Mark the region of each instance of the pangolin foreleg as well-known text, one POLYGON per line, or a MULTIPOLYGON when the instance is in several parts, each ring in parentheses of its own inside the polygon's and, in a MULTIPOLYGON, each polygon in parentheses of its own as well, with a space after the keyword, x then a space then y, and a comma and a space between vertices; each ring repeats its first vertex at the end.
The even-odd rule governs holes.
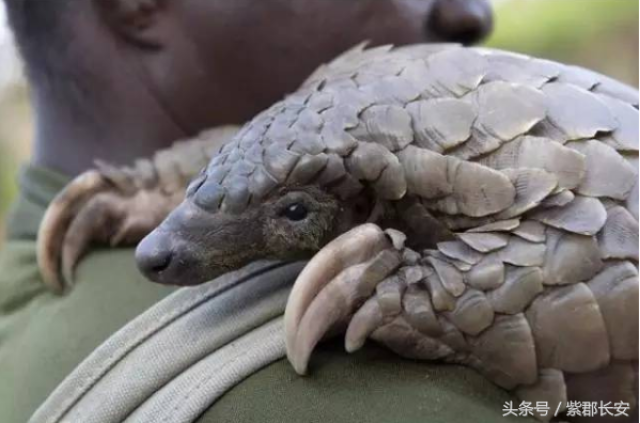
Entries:
POLYGON ((635 402, 638 318, 637 314, 638 274, 634 263, 616 260, 599 263, 595 276, 584 282, 553 286, 551 279, 558 276, 553 266, 559 260, 576 271, 593 264, 589 256, 591 237, 577 236, 563 240, 583 258, 574 264, 563 251, 552 251, 557 241, 552 230, 546 233, 538 222, 507 220, 457 234, 457 239, 438 243, 437 248, 417 252, 405 247, 405 235, 395 230, 384 231, 374 224, 359 226, 330 243, 314 257, 298 278, 287 305, 285 324, 288 356, 297 373, 306 373, 310 356, 315 346, 327 333, 346 328, 345 345, 348 352, 357 351, 369 338, 384 344, 404 357, 464 364, 476 369, 502 388, 513 390, 522 401, 548 403, 550 412, 536 416, 545 422, 566 409, 568 401, 609 400, 613 403, 627 402, 632 410, 635 402))
POLYGON ((158 152, 151 158, 137 160, 133 166, 120 168, 98 161, 96 167, 78 176, 58 194, 46 211, 39 230, 37 250, 39 266, 45 283, 58 292, 66 288, 65 284, 72 284, 74 267, 93 242, 114 246, 135 244, 157 226, 183 199, 185 187, 227 140, 235 134, 237 127, 222 127, 207 132, 192 140, 178 143, 168 149, 158 152))

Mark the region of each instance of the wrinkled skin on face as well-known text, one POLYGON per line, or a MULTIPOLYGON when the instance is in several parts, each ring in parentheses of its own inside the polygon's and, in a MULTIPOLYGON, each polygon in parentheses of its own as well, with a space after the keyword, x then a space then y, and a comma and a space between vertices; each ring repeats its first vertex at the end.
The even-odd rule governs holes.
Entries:
POLYGON ((315 186, 283 188, 258 204, 253 205, 239 213, 220 211, 213 213, 207 211, 206 199, 188 198, 154 231, 139 244, 136 253, 137 265, 147 278, 155 282, 174 285, 196 285, 210 280, 224 273, 237 269, 258 259, 298 260, 310 258, 335 237, 366 221, 371 211, 371 205, 364 195, 355 200, 343 201, 315 186))

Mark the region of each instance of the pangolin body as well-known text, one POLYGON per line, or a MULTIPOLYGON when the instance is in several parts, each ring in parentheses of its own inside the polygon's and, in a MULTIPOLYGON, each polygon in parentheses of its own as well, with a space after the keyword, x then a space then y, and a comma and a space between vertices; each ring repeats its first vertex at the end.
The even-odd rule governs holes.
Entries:
MULTIPOLYGON (((638 92, 605 76, 583 69, 496 50, 445 45, 420 45, 406 47, 356 48, 315 72, 299 90, 257 116, 224 145, 186 191, 186 199, 155 233, 197 245, 189 260, 183 260, 185 270, 205 260, 215 261, 196 240, 219 236, 234 239, 235 257, 253 257, 268 246, 253 244, 249 226, 225 233, 225 223, 277 198, 281 190, 312 186, 350 205, 360 197, 374 198, 375 205, 367 221, 384 226, 401 218, 414 224, 396 226, 406 231, 407 245, 420 244, 420 236, 438 231, 425 249, 406 249, 398 233, 391 234, 401 258, 397 261, 387 253, 388 268, 382 279, 351 285, 346 276, 332 295, 358 308, 347 333, 347 347, 354 350, 368 335, 406 356, 462 363, 474 367, 498 384, 528 401, 547 401, 553 411, 565 409, 568 399, 636 403, 638 344, 638 92), (219 218, 219 227, 205 226, 205 220, 219 218), (404 203, 404 215, 388 213, 404 203)), ((288 314, 290 354, 299 356, 296 338, 303 329, 317 330, 317 322, 304 318, 303 311, 320 293, 311 291, 303 300, 293 287, 299 307, 288 314)), ((364 255, 354 239, 382 240, 370 224, 364 229, 351 237, 352 247, 341 247, 348 263, 350 255, 364 255)), ((203 158, 170 160, 172 170, 158 172, 161 179, 174 174, 184 183, 180 162, 190 166, 203 158)), ((310 342, 302 356, 293 366, 303 372, 314 342, 310 342)), ((163 248, 152 235, 145 241, 154 252, 163 248)), ((363 264, 350 274, 368 275, 363 264)), ((205 143, 195 151, 210 154, 205 143)))
MULTIPOLYGON (((443 46, 415 46, 399 48, 354 49, 316 72, 298 91, 254 118, 214 157, 202 177, 191 186, 186 198, 209 212, 239 213, 283 186, 316 185, 346 200, 371 189, 381 202, 413 197, 456 236, 425 252, 410 266, 403 267, 401 307, 394 312, 404 315, 372 333, 397 351, 414 357, 462 362, 477 367, 501 387, 516 390, 522 399, 548 400, 553 405, 571 399, 603 399, 635 403, 634 387, 638 353, 638 92, 598 74, 586 70, 500 51, 443 46), (584 387, 598 385, 597 394, 584 387)), ((378 303, 395 294, 377 289, 378 303)))

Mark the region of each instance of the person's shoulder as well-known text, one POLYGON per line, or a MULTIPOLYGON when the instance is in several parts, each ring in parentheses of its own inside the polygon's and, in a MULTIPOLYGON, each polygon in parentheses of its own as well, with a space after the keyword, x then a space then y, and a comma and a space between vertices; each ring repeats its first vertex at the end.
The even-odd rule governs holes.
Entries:
POLYGON ((82 261, 76 272, 75 285, 64 295, 56 295, 49 291, 40 278, 36 260, 36 243, 32 240, 7 240, 0 250, 0 321, 0 375, 0 410, 10 410, 10 414, 2 414, 2 422, 24 422, 47 397, 56 386, 63 381, 86 356, 127 323, 171 292, 169 288, 146 282, 135 268, 132 249, 101 249, 91 253, 82 261))
MULTIPOLYGON (((510 421, 502 415, 506 403, 514 400, 509 394, 492 384, 475 371, 465 367, 400 359, 389 351, 370 343, 361 351, 352 355, 346 354, 339 339, 322 345, 313 354, 309 376, 299 377, 285 359, 276 362, 252 375, 229 391, 202 415, 198 422, 293 422, 351 422, 356 421, 379 422, 447 422, 510 421)), ((517 421, 526 421, 519 417, 517 421)))

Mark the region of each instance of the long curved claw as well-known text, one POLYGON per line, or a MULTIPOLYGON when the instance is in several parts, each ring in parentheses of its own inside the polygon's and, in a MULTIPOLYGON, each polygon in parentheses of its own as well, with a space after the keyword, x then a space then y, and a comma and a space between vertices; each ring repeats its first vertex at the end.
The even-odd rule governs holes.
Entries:
POLYGON ((40 268, 44 283, 57 292, 63 291, 64 285, 60 275, 60 245, 65 236, 68 227, 80 207, 91 197, 108 186, 106 179, 97 171, 92 170, 82 174, 72 181, 53 201, 46 211, 39 228, 37 246, 37 260, 40 268))
POLYGON ((76 265, 94 241, 108 241, 118 226, 118 222, 125 218, 126 212, 118 202, 118 196, 109 193, 100 193, 88 200, 69 224, 61 246, 61 265, 64 282, 70 285, 74 284, 74 272, 76 265))
POLYGON ((160 223, 179 202, 182 198, 181 194, 168 195, 160 189, 136 189, 131 182, 114 181, 111 176, 102 171, 92 170, 81 175, 69 184, 53 201, 47 210, 39 230, 37 246, 38 262, 44 282, 56 292, 61 292, 73 283, 75 266, 93 243, 106 243, 112 246, 136 243, 160 223))
POLYGON ((341 271, 345 268, 369 259, 379 252, 388 247, 389 243, 383 231, 377 226, 373 224, 364 224, 338 237, 322 249, 304 269, 299 276, 291 292, 285 314, 284 320, 287 351, 291 350, 294 345, 295 338, 298 332, 298 326, 303 315, 311 302, 327 283, 333 279, 341 271))
POLYGON ((287 355, 295 370, 300 374, 306 373, 309 357, 315 346, 326 333, 338 323, 342 322, 354 312, 352 311, 373 293, 377 285, 381 282, 402 263, 402 254, 394 248, 390 239, 380 228, 372 224, 366 224, 356 228, 333 241, 317 254, 299 276, 290 296, 285 315, 285 332, 287 347, 287 355))
POLYGON ((384 321, 384 317, 377 298, 370 298, 355 314, 349 324, 345 337, 345 348, 348 353, 352 353, 362 348, 366 340, 373 331, 382 325, 384 321))

